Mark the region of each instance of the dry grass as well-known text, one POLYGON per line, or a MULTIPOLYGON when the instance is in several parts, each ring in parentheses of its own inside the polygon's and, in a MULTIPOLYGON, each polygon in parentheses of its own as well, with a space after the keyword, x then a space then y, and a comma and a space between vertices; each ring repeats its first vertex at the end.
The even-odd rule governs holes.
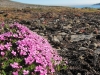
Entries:
POLYGON ((38 8, 24 8, 24 9, 10 8, 0 7, 0 12, 4 11, 2 12, 4 13, 0 14, 0 21, 3 21, 8 19, 12 20, 13 19, 17 19, 21 20, 25 19, 23 20, 28 19, 26 20, 30 19, 34 18, 32 19, 37 18, 34 16, 37 16, 40 12, 41 15, 41 13, 45 14, 49 13, 47 12, 53 13, 54 18, 57 14, 70 14, 78 16, 81 16, 82 13, 100 13, 100 10, 96 9, 89 9, 91 8, 87 9, 79 9, 75 8, 63 7, 52 7, 38 8), (37 15, 35 15, 36 13, 37 15))

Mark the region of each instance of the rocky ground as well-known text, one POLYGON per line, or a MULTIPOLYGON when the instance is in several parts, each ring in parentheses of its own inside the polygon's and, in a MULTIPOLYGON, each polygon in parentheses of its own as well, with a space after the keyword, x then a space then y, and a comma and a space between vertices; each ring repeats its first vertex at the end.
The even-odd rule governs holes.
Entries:
MULTIPOLYGON (((51 21, 46 22, 43 20, 48 20, 48 18, 46 18, 46 16, 41 17, 33 22, 33 23, 31 26, 31 23, 32 22, 26 22, 27 23, 25 24, 30 23, 30 25, 28 25, 29 28, 35 32, 36 32, 41 35, 48 39, 50 43, 51 43, 53 47, 57 49, 60 55, 64 58, 68 60, 68 69, 66 71, 62 71, 58 74, 61 75, 100 75, 100 42, 100 22, 99 18, 100 18, 99 14, 91 13, 93 14, 88 13, 84 13, 80 16, 73 15, 69 13, 69 15, 64 14, 60 15, 57 15, 60 17, 55 17, 51 19, 49 15, 49 20, 51 21), (32 26, 33 25, 35 25, 36 26, 32 26)), ((26 23, 22 21, 21 20, 22 25, 24 23, 26 23)))
POLYGON ((46 8, 42 10, 42 8, 32 9, 34 8, 16 9, 8 9, 4 8, 0 9, 0 21, 2 22, 4 21, 8 23, 17 22, 18 22, 25 25, 31 29, 32 31, 36 32, 40 35, 46 38, 51 44, 59 53, 62 57, 68 61, 68 68, 67 70, 63 70, 57 73, 56 75, 100 75, 100 10, 90 9, 83 9, 67 8, 56 7, 52 8, 46 8))

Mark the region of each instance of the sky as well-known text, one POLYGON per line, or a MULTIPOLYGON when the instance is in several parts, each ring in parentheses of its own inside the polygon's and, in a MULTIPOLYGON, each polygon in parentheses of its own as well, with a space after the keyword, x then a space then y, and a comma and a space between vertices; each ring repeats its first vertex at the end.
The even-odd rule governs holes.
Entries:
POLYGON ((100 0, 11 0, 14 1, 21 2, 22 3, 33 4, 46 5, 58 5, 65 6, 78 5, 84 5, 91 4, 100 3, 100 0))

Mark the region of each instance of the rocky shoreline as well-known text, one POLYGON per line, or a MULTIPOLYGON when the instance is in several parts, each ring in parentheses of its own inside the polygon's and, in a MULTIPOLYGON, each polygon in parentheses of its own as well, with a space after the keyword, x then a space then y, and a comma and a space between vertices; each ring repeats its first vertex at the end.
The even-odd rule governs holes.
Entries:
POLYGON ((19 9, 0 9, 0 20, 9 23, 18 22, 25 25, 31 29, 32 31, 36 32, 40 35, 46 38, 59 53, 63 58, 64 59, 68 61, 68 68, 67 70, 63 70, 55 75, 100 75, 100 11, 98 10, 86 9, 88 10, 82 9, 63 8, 58 7, 56 8, 49 8, 51 9, 46 8, 42 10, 43 9, 35 9, 31 8, 19 9), (15 15, 12 15, 13 14, 15 15))

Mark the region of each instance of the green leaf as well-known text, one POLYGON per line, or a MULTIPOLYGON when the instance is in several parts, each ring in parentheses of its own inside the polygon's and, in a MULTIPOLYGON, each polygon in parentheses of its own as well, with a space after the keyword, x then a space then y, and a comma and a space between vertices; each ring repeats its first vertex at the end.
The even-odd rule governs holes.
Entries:
POLYGON ((66 70, 67 69, 67 65, 64 65, 62 69, 66 70))
POLYGON ((18 62, 22 62, 23 60, 20 58, 15 58, 14 61, 18 62))
POLYGON ((0 75, 6 75, 5 71, 3 69, 2 72, 1 71, 0 75))
POLYGON ((60 65, 57 65, 57 71, 60 71, 61 68, 60 65))
POLYGON ((31 65, 27 67, 29 68, 26 69, 31 70, 35 69, 36 65, 34 64, 31 65))

